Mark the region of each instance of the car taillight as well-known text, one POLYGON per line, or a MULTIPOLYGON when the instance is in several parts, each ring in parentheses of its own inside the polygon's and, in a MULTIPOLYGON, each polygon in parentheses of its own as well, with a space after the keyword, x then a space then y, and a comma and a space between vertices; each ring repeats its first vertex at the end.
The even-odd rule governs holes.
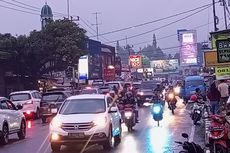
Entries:
POLYGON ((33 104, 33 102, 34 101, 30 100, 25 103, 26 104, 33 104))

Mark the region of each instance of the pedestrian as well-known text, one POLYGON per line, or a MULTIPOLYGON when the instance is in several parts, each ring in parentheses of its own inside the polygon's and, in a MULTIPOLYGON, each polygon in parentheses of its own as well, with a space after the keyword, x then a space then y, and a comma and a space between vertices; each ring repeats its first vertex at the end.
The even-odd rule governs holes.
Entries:
POLYGON ((212 115, 213 114, 217 114, 219 109, 219 107, 220 103, 219 105, 221 95, 220 94, 220 93, 217 88, 215 82, 213 82, 210 87, 208 91, 208 92, 207 96, 210 102, 211 108, 212 115))
POLYGON ((228 84, 224 81, 226 80, 220 80, 220 84, 218 85, 218 89, 220 93, 221 97, 220 100, 220 104, 225 110, 226 108, 226 103, 229 97, 229 89, 228 84))

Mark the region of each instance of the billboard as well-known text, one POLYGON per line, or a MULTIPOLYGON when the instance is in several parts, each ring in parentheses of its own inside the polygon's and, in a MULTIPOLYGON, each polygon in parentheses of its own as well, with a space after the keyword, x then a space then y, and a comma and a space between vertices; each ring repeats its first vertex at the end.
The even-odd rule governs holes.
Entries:
POLYGON ((217 51, 217 55, 218 63, 223 63, 230 62, 230 39, 226 39, 224 40, 218 40, 216 41, 217 51))
POLYGON ((217 55, 217 51, 213 51, 215 50, 211 51, 208 51, 204 52, 204 56, 205 64, 206 67, 214 67, 221 66, 230 65, 230 61, 229 63, 218 63, 217 55))
POLYGON ((155 60, 150 62, 151 69, 152 67, 154 72, 156 74, 162 74, 175 73, 179 73, 179 64, 178 59, 173 59, 171 60, 155 60))
POLYGON ((221 80, 230 79, 230 67, 222 67, 220 68, 216 68, 215 70, 216 78, 217 80, 221 80))
POLYGON ((79 78, 80 80, 84 80, 88 79, 88 71, 89 73, 88 68, 88 56, 81 56, 79 60, 78 69, 79 74, 79 78))
POLYGON ((188 66, 197 65, 197 54, 198 56, 197 47, 197 38, 196 31, 194 30, 189 30, 187 31, 182 31, 181 34, 182 37, 180 43, 181 43, 180 54, 180 62, 181 66, 188 66))
POLYGON ((137 69, 142 67, 142 56, 140 55, 132 55, 130 56, 129 57, 129 61, 131 68, 133 68, 137 69))

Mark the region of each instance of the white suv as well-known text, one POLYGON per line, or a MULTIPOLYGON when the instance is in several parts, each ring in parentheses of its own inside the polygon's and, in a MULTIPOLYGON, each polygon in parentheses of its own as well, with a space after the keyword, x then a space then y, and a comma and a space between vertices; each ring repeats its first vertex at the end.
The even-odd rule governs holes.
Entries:
POLYGON ((19 138, 20 139, 24 139, 26 134, 26 123, 25 118, 22 112, 18 110, 22 108, 20 105, 16 107, 11 101, 6 98, 2 97, 0 97, 0 143, 4 145, 8 143, 9 135, 10 134, 12 134, 17 133, 19 138))
POLYGON ((36 118, 40 118, 40 113, 39 108, 40 110, 41 95, 38 91, 34 90, 30 91, 24 91, 14 92, 10 93, 9 97, 12 102, 16 105, 21 105, 23 106, 22 111, 27 118, 32 118, 30 117, 36 118))
POLYGON ((78 144, 86 144, 89 142, 90 144, 95 143, 103 145, 104 149, 109 149, 113 147, 112 138, 114 138, 115 143, 119 143, 121 136, 121 116, 116 105, 113 101, 111 97, 104 95, 96 94, 94 95, 80 95, 69 97, 62 105, 56 117, 55 116, 50 125, 50 137, 51 147, 53 151, 60 151, 61 145, 78 144))

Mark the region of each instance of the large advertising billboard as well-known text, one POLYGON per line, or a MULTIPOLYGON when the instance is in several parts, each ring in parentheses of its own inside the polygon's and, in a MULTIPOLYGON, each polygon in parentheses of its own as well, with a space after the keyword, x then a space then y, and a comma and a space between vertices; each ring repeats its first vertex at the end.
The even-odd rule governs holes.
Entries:
POLYGON ((220 68, 215 68, 216 79, 219 80, 221 80, 230 79, 230 67, 222 67, 220 68))
POLYGON ((154 72, 156 74, 162 74, 175 73, 179 73, 179 64, 178 59, 173 59, 171 60, 155 60, 150 62, 151 69, 152 67, 154 72))
POLYGON ((131 68, 137 69, 142 67, 142 56, 140 55, 133 55, 129 56, 129 61, 131 68))
POLYGON ((196 31, 194 30, 189 30, 187 31, 182 31, 181 33, 182 37, 181 41, 180 56, 180 62, 181 66, 193 66, 197 65, 197 38, 196 31))
POLYGON ((88 79, 88 71, 89 73, 88 66, 88 56, 82 56, 81 58, 80 56, 78 68, 79 74, 79 78, 80 80, 84 80, 88 79))

